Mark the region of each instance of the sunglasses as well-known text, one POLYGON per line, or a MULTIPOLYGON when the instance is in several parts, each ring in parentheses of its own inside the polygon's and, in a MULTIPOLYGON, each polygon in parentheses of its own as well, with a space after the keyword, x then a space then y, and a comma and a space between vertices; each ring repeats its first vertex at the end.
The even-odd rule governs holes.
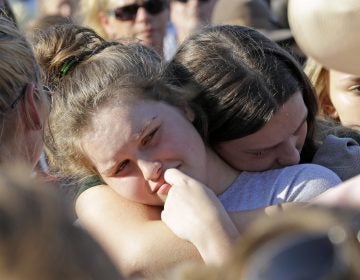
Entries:
POLYGON ((137 3, 116 8, 115 10, 111 11, 109 11, 109 15, 113 16, 118 20, 122 21, 126 21, 135 20, 137 14, 138 8, 143 7, 148 13, 152 15, 156 15, 160 13, 165 10, 166 6, 165 0, 146 0, 148 1, 143 1, 141 4, 137 3))

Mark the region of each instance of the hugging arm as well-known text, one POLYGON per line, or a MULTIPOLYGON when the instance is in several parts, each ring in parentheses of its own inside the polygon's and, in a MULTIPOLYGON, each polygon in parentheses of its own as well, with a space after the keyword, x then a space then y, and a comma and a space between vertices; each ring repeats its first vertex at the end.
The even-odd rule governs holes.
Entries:
POLYGON ((177 236, 194 244, 200 253, 205 263, 222 264, 228 257, 231 252, 234 242, 239 237, 239 232, 221 203, 213 191, 205 185, 181 172, 179 169, 167 169, 164 175, 165 181, 171 185, 164 207, 161 217, 164 222, 177 236))
POLYGON ((201 261, 201 257, 196 249, 192 244, 181 239, 174 235, 171 231, 160 219, 161 209, 131 202, 117 195, 112 189, 107 186, 95 186, 83 192, 78 198, 76 202, 76 211, 81 225, 90 231, 90 232, 106 250, 120 268, 124 275, 131 275, 140 273, 146 276, 153 275, 172 266, 173 265, 186 260, 196 260, 201 261))
MULTIPOLYGON (((245 211, 227 214, 214 196, 203 186, 198 186, 193 190, 197 197, 210 198, 210 201, 202 201, 202 204, 196 205, 196 200, 188 201, 189 195, 185 190, 186 196, 181 199, 183 189, 174 187, 167 200, 169 208, 165 204, 165 210, 162 217, 166 224, 160 220, 162 209, 135 203, 124 199, 108 186, 95 186, 83 192, 76 201, 76 211, 81 225, 88 229, 106 250, 118 265, 124 275, 130 275, 138 273, 148 276, 158 273, 182 261, 196 260, 201 262, 203 257, 205 262, 219 263, 227 257, 233 241, 238 235, 238 231, 242 231, 250 222, 260 215, 271 214, 279 209, 275 206, 251 211, 245 211), (192 217, 196 207, 200 207, 199 215, 192 217), (179 206, 188 208, 186 212, 177 210, 179 206), (214 202, 214 209, 210 204, 214 202), (181 203, 190 203, 188 206, 181 203)), ((188 186, 194 186, 197 182, 188 181, 188 186)))

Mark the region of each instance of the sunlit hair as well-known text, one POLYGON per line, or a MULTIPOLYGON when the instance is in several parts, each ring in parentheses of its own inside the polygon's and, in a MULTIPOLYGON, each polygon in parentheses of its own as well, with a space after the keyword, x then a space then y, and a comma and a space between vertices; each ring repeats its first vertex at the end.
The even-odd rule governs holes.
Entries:
POLYGON ((313 138, 315 118, 317 111, 316 97, 310 82, 295 59, 286 51, 260 33, 250 28, 238 26, 225 25, 205 28, 185 41, 179 48, 173 59, 169 63, 165 75, 176 84, 188 89, 191 98, 204 109, 209 119, 209 142, 214 145, 223 141, 227 141, 247 136, 261 129, 281 107, 285 102, 297 92, 301 92, 308 111, 308 133, 302 153, 302 161, 311 159, 314 152, 314 145, 313 138))
POLYGON ((0 103, 0 136, 1 146, 11 143, 16 135, 17 131, 17 126, 20 120, 20 111, 17 106, 12 106, 17 99, 22 95, 25 87, 30 83, 35 83, 37 88, 42 88, 40 77, 40 71, 33 52, 32 48, 21 32, 17 29, 14 23, 5 18, 0 17, 0 103))
MULTIPOLYGON (((307 75, 315 88, 318 97, 319 107, 319 111, 320 115, 329 117, 326 113, 327 110, 324 108, 325 104, 330 105, 329 87, 330 81, 329 70, 309 57, 306 62, 304 70, 307 75)), ((340 121, 337 118, 336 121, 340 121)))
POLYGON ((108 0, 80 0, 79 5, 79 11, 80 21, 81 25, 92 28, 94 30, 101 36, 106 39, 107 35, 100 22, 99 13, 102 12, 106 13, 106 10, 108 6, 110 1, 108 0))
POLYGON ((31 171, 23 167, 10 166, 8 170, 0 169, 0 279, 25 279, 29 280, 62 279, 122 279, 120 274, 105 252, 91 237, 87 232, 80 227, 73 224, 72 216, 70 211, 52 186, 42 184, 34 179, 30 179, 31 171))
POLYGON ((81 138, 89 128, 94 115, 104 106, 121 106, 121 100, 151 99, 165 102, 178 107, 185 106, 182 95, 176 88, 160 80, 161 59, 156 52, 145 46, 135 43, 122 44, 118 42, 108 42, 96 34, 93 30, 74 25, 62 25, 42 32, 35 37, 34 44, 38 59, 43 69, 44 79, 55 92, 48 127, 45 128, 45 143, 47 147, 51 167, 62 176, 79 178, 97 174, 97 170, 89 161, 82 148, 80 142, 81 138))

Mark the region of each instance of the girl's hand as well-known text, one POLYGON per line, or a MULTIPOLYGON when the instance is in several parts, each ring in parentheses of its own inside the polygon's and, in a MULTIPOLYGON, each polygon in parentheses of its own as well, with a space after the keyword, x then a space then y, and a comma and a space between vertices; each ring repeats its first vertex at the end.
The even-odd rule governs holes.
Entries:
POLYGON ((195 245, 206 262, 218 263, 223 261, 230 251, 234 240, 238 236, 238 232, 236 228, 222 205, 212 190, 211 190, 203 184, 175 169, 167 169, 164 175, 166 182, 171 185, 164 207, 161 217, 164 223, 180 238, 190 241, 195 245))

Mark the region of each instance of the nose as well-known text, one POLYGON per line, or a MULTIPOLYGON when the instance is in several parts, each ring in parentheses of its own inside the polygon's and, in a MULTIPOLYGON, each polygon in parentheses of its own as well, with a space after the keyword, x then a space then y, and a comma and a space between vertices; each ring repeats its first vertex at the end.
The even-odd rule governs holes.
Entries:
POLYGON ((296 141, 296 137, 292 137, 282 144, 279 148, 277 152, 278 152, 278 156, 277 160, 279 165, 282 166, 286 166, 298 164, 300 161, 300 151, 297 147, 296 141))
MULTIPOLYGON (((138 159, 138 166, 142 173, 145 180, 149 182, 149 181, 156 182, 162 179, 163 171, 163 166, 161 162, 159 161, 151 161, 142 159, 138 159)), ((150 188, 155 187, 156 184, 149 184, 150 188)))

